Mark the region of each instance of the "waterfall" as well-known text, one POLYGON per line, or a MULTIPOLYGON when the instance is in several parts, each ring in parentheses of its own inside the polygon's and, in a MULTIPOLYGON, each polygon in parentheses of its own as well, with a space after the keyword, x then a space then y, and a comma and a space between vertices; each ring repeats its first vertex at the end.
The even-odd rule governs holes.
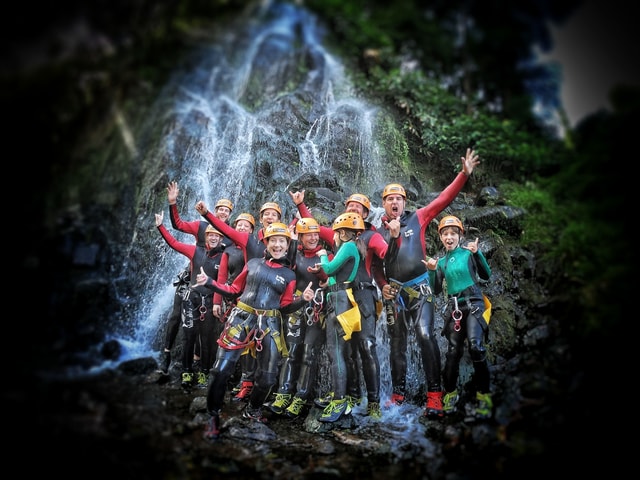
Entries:
MULTIPOLYGON (((342 211, 344 199, 354 192, 365 193, 375 203, 389 178, 399 181, 397 168, 382 159, 377 123, 385 114, 357 94, 340 62, 322 46, 323 29, 308 11, 293 5, 266 2, 196 48, 186 67, 182 67, 172 77, 158 99, 143 136, 152 139, 141 155, 143 194, 129 255, 123 260, 121 277, 134 276, 140 299, 124 298, 122 320, 109 339, 118 340, 124 347, 119 361, 158 354, 174 292, 172 282, 188 262, 187 258, 169 248, 154 227, 154 212, 165 211, 165 224, 179 241, 193 242, 193 237, 170 229, 165 183, 175 179, 181 188, 177 206, 183 220, 200 219, 193 206, 201 198, 211 208, 220 197, 230 199, 234 204, 232 219, 241 212, 251 212, 257 220, 260 204, 275 200, 282 208, 284 221, 290 220, 297 212, 287 192, 302 188, 316 191, 316 196, 307 202, 314 212, 329 220, 342 211)), ((389 355, 385 328, 378 326, 379 354, 383 371, 383 394, 388 397, 390 389, 389 355)), ((378 227, 383 209, 372 205, 371 222, 378 227)))

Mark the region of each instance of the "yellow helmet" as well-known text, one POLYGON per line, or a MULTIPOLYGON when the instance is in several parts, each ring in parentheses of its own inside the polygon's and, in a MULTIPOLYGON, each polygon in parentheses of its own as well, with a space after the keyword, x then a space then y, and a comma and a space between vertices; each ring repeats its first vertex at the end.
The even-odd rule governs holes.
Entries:
POLYGON ((244 220, 249 222, 255 229, 255 220, 253 216, 249 213, 243 212, 245 213, 240 213, 236 219, 235 220, 233 225, 235 226, 238 221, 240 220, 244 220))
POLYGON ((268 209, 272 209, 276 210, 279 214, 280 215, 282 215, 282 212, 278 204, 274 202, 266 202, 261 206, 260 211, 260 217, 262 217, 263 212, 268 209))
POLYGON ((451 215, 449 215, 442 218, 439 223, 438 228, 438 234, 443 229, 447 227, 458 227, 460 230, 460 234, 464 234, 464 229, 462 223, 458 217, 451 215))
POLYGON ((291 240, 291 235, 287 225, 279 222, 274 222, 266 227, 264 233, 264 240, 265 240, 272 236, 284 236, 291 240))
POLYGON ((370 203, 370 201, 367 196, 366 196, 362 194, 352 194, 344 203, 346 207, 346 205, 351 202, 355 202, 359 203, 369 211, 371 210, 370 203))
POLYGON ((221 236, 225 236, 223 234, 211 225, 210 224, 206 227, 205 231, 205 235, 212 232, 217 234, 221 236))
POLYGON ((313 218, 302 218, 297 221, 295 229, 296 233, 300 234, 309 233, 320 233, 320 227, 317 221, 313 218))
POLYGON ((391 184, 386 185, 382 193, 382 199, 384 200, 385 197, 391 194, 396 194, 401 195, 406 201, 406 193, 404 188, 401 184, 393 183, 391 184))
POLYGON ((335 219, 332 226, 333 230, 337 230, 343 228, 354 230, 365 230, 365 226, 364 222, 362 218, 359 214, 352 212, 348 212, 340 215, 335 219))
POLYGON ((227 199, 220 199, 215 205, 214 210, 218 208, 219 207, 227 207, 231 212, 233 209, 233 205, 231 201, 227 199))

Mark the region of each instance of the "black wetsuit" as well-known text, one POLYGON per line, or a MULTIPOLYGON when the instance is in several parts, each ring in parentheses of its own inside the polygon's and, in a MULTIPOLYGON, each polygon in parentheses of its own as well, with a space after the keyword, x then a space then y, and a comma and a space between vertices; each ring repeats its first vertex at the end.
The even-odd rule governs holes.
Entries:
POLYGON ((250 259, 243 270, 231 285, 222 285, 210 278, 205 286, 224 294, 241 294, 236 305, 231 312, 225 324, 223 333, 218 341, 219 349, 211 374, 207 400, 207 409, 212 414, 218 414, 223 405, 227 384, 243 351, 248 348, 256 348, 257 367, 254 384, 248 406, 253 410, 260 410, 277 381, 280 361, 283 355, 287 355, 284 337, 285 332, 281 315, 286 315, 301 308, 306 301, 302 298, 294 300, 294 294, 296 287, 296 276, 286 259, 274 260, 265 250, 265 257, 250 259))
MULTIPOLYGON (((318 263, 317 251, 324 247, 320 245, 311 250, 303 249, 302 245, 296 245, 297 252, 295 268, 296 276, 296 290, 301 294, 311 282, 316 294, 314 300, 308 302, 299 310, 289 315, 286 324, 287 333, 286 338, 289 355, 281 366, 278 393, 292 394, 304 400, 308 400, 313 396, 318 366, 319 349, 325 343, 325 332, 324 323, 326 312, 326 305, 324 301, 324 293, 319 287, 320 278, 317 274, 311 273, 306 269, 318 263)), ((326 274, 322 273, 322 280, 326 280, 326 274)))
MULTIPOLYGON (((435 313, 432 293, 426 268, 421 261, 426 258, 426 247, 425 232, 430 222, 445 208, 449 205, 465 184, 467 176, 460 172, 448 187, 434 200, 427 205, 413 212, 404 211, 400 217, 401 229, 398 239, 391 239, 389 231, 386 227, 380 230, 389 246, 385 260, 385 271, 387 280, 394 279, 404 284, 397 301, 398 315, 394 323, 387 326, 390 339, 390 358, 393 393, 404 397, 406 388, 408 344, 408 333, 410 328, 414 329, 421 354, 428 392, 441 392, 441 354, 434 332, 435 313)), ((383 226, 388 219, 385 215, 382 219, 383 226)))

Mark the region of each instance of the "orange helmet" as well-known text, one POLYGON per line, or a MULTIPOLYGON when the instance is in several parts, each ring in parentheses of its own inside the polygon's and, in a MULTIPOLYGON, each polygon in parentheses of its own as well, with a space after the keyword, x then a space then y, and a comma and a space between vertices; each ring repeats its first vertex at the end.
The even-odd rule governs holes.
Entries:
POLYGON ((344 203, 346 207, 346 205, 351 202, 355 202, 359 203, 369 211, 371 210, 370 205, 370 201, 367 196, 366 196, 362 194, 352 194, 344 203))
POLYGON ((344 228, 353 230, 357 230, 361 231, 365 230, 365 226, 364 222, 362 218, 359 214, 351 212, 347 212, 340 215, 334 220, 332 228, 336 230, 344 228))
POLYGON ((212 232, 217 234, 221 236, 225 236, 223 234, 211 225, 210 224, 206 227, 205 231, 205 235, 212 232))
POLYGON ((253 216, 249 213, 243 212, 245 213, 240 213, 234 222, 234 226, 240 220, 244 220, 249 222, 255 229, 255 220, 253 216))
POLYGON ((274 222, 266 227, 264 233, 264 240, 265 240, 272 236, 284 236, 291 240, 291 235, 287 225, 279 222, 274 222))
POLYGON ((220 199, 215 205, 214 210, 218 208, 219 207, 227 207, 231 212, 233 209, 233 205, 231 201, 227 199, 220 199))
POLYGON ((320 227, 317 221, 313 218, 302 218, 297 221, 295 229, 296 233, 300 234, 309 233, 320 233, 320 227))
POLYGON ((264 211, 268 209, 272 209, 276 210, 279 214, 280 215, 282 215, 282 212, 278 204, 274 202, 266 202, 261 206, 260 211, 260 217, 261 217, 264 211))
POLYGON ((386 185, 382 193, 382 199, 384 200, 385 197, 391 194, 396 194, 401 195, 406 201, 406 193, 404 188, 401 184, 393 183, 391 184, 386 185))
POLYGON ((447 227, 458 227, 461 234, 464 233, 464 229, 462 223, 458 217, 451 215, 449 215, 442 218, 439 223, 438 228, 438 234, 443 229, 447 227))

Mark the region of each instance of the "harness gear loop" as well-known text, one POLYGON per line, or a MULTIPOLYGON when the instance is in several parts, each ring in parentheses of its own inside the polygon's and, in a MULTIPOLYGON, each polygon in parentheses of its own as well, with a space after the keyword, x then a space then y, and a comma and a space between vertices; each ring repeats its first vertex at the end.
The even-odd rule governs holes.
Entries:
POLYGON ((454 308, 452 312, 452 317, 454 320, 454 331, 458 332, 459 331, 461 330, 461 320, 463 316, 463 314, 458 305, 458 298, 454 296, 455 297, 452 297, 454 301, 454 308))

